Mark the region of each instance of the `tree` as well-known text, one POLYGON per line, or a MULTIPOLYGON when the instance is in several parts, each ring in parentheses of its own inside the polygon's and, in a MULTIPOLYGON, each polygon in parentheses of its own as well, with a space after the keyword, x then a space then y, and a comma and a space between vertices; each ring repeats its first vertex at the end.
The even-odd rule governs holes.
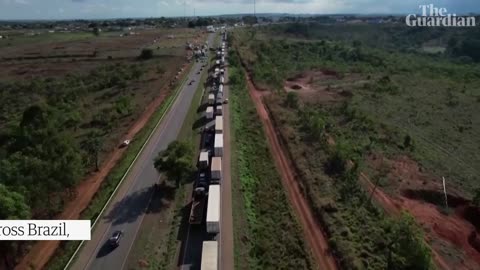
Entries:
POLYGON ((93 28, 93 33, 95 36, 99 36, 101 31, 100 28, 96 27, 93 28))
POLYGON ((96 129, 89 133, 88 138, 84 143, 84 147, 87 152, 90 156, 91 158, 90 160, 94 159, 93 160, 95 164, 95 170, 98 171, 99 169, 99 153, 102 148, 102 137, 99 130, 96 129))
POLYGON ((387 223, 387 228, 389 240, 388 249, 388 269, 410 269, 427 270, 432 268, 431 257, 431 252, 425 243, 421 229, 416 225, 413 217, 407 213, 403 213, 400 219, 391 221, 387 223))
POLYGON ((291 108, 298 108, 298 95, 294 92, 289 92, 286 97, 286 102, 285 100, 286 106, 287 106, 291 108))
POLYGON ((24 196, 19 193, 9 190, 9 188, 4 185, 0 183, 0 220, 19 219, 26 219, 30 218, 30 208, 27 204, 25 200, 24 196))
POLYGON ((148 48, 143 48, 141 52, 139 58, 145 60, 153 58, 153 50, 148 48))
POLYGON ((186 179, 186 177, 190 176, 194 169, 192 163, 193 158, 193 154, 192 147, 188 143, 179 141, 175 141, 170 143, 166 150, 159 152, 158 156, 154 159, 154 166, 158 172, 163 173, 167 176, 168 180, 175 181, 177 187, 179 186, 180 182, 186 179))

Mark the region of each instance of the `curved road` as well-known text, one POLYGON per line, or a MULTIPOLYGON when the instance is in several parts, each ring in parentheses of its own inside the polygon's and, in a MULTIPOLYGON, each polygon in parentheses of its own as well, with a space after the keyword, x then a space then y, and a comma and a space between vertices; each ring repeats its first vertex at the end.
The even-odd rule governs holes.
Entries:
MULTIPOLYGON (((196 73, 200 71, 202 63, 194 63, 185 83, 179 93, 176 99, 140 155, 101 218, 98 221, 90 241, 85 242, 71 268, 77 270, 82 269, 99 269, 104 270, 121 269, 125 267, 128 256, 140 227, 151 197, 154 183, 159 179, 159 175, 153 166, 153 159, 159 151, 166 149, 169 143, 177 138, 193 99, 194 94, 202 75, 196 73), (115 230, 124 230, 124 235, 120 246, 113 250, 105 243, 115 230), (191 85, 187 84, 192 80, 196 81, 191 85)), ((214 34, 209 34, 208 39, 209 44, 213 44, 214 34)))

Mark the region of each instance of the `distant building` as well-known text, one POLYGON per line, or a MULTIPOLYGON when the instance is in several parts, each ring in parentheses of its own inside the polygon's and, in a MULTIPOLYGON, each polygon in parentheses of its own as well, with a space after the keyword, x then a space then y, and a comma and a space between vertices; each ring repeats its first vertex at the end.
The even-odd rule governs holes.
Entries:
POLYGON ((215 28, 211 25, 210 25, 206 27, 207 31, 207 32, 211 32, 211 33, 215 32, 215 28))

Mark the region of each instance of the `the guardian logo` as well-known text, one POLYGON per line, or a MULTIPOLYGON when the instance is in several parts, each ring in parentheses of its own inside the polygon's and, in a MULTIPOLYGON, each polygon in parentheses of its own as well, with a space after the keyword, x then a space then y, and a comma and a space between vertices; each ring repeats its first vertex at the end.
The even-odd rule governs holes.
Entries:
POLYGON ((476 22, 474 17, 457 16, 456 14, 452 14, 448 13, 446 8, 437 8, 432 4, 427 5, 419 5, 419 9, 421 9, 421 15, 414 14, 410 14, 406 16, 406 23, 408 26, 415 27, 472 27, 476 26, 476 22))

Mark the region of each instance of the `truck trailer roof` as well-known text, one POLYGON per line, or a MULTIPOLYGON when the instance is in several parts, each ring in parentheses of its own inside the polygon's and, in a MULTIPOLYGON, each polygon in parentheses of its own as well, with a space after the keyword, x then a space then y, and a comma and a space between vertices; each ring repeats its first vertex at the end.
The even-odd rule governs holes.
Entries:
POLYGON ((202 247, 201 270, 218 270, 218 242, 216 241, 204 241, 202 247))
POLYGON ((223 134, 215 134, 215 138, 214 147, 217 148, 222 148, 223 146, 223 134))
POLYGON ((220 185, 210 185, 209 187, 208 198, 207 215, 206 219, 207 223, 212 222, 219 222, 220 218, 220 185))

